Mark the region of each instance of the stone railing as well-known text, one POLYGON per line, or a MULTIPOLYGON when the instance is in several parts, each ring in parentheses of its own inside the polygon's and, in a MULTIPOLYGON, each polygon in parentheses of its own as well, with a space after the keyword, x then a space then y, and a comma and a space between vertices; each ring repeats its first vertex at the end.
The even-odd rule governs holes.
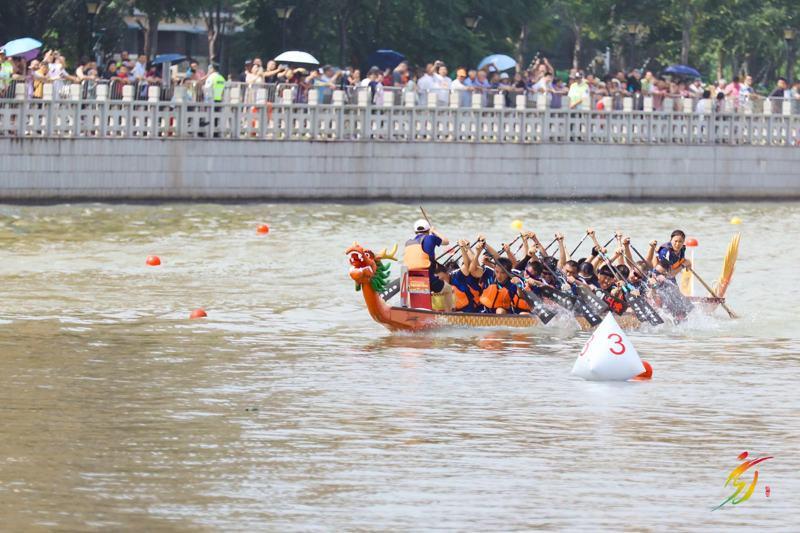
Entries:
POLYGON ((266 91, 257 90, 251 102, 234 85, 226 103, 211 103, 175 98, 171 101, 160 100, 160 88, 149 87, 147 101, 128 98, 113 100, 99 93, 94 99, 85 99, 77 90, 67 98, 54 98, 52 93, 40 99, 27 98, 24 91, 13 98, 0 99, 0 137, 37 138, 45 137, 86 138, 141 138, 148 139, 213 138, 259 140, 474 142, 479 143, 582 143, 605 144, 708 144, 797 146, 800 142, 800 114, 793 113, 794 101, 765 101, 758 114, 745 106, 739 107, 707 101, 699 105, 689 99, 660 101, 658 111, 651 97, 636 102, 633 98, 623 98, 618 107, 609 96, 592 102, 588 98, 575 109, 552 108, 546 95, 515 94, 514 107, 508 107, 509 94, 492 94, 492 107, 484 107, 483 94, 471 94, 470 106, 462 106, 463 94, 450 94, 443 105, 439 94, 431 93, 420 103, 420 96, 414 92, 372 104, 369 91, 360 91, 354 96, 355 104, 346 103, 344 91, 333 91, 329 105, 314 98, 303 104, 295 103, 294 88, 286 88, 275 103, 266 100, 266 91))

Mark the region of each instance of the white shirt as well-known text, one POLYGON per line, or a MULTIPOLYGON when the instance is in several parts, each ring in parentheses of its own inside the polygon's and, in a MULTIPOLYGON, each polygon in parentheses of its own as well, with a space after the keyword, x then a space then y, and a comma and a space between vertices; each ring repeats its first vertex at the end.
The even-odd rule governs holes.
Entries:
POLYGON ((146 72, 145 65, 137 61, 134 66, 131 73, 134 79, 142 79, 146 76, 146 72))
POLYGON ((417 87, 419 91, 428 91, 434 88, 435 84, 434 78, 426 73, 426 74, 419 78, 417 83, 417 87))

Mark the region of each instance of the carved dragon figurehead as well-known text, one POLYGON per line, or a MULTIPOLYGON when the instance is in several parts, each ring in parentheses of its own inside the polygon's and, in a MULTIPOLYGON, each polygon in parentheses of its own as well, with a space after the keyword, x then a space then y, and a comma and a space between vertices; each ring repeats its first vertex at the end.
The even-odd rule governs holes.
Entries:
POLYGON ((371 250, 365 249, 357 243, 353 243, 345 252, 349 257, 349 261, 351 265, 350 272, 350 276, 356 283, 356 291, 360 290, 363 285, 368 284, 371 288, 377 292, 381 292, 389 281, 390 265, 382 260, 397 260, 396 255, 398 247, 396 243, 388 254, 385 248, 376 256, 371 250))

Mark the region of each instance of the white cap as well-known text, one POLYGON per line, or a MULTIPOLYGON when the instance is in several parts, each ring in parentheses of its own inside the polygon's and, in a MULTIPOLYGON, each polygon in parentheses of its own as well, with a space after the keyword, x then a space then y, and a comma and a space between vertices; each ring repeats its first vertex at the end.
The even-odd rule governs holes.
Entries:
POLYGON ((430 230, 430 226, 426 219, 419 219, 414 223, 415 233, 422 233, 427 232, 430 230))

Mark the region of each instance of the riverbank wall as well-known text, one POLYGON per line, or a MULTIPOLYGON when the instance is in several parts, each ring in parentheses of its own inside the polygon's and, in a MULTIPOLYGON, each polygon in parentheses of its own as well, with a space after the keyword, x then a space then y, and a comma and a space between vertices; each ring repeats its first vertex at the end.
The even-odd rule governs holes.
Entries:
POLYGON ((436 142, 334 141, 257 141, 221 139, 0 138, 0 201, 135 200, 214 200, 267 199, 271 200, 436 199, 614 199, 625 200, 671 198, 694 200, 762 199, 800 198, 800 147, 789 146, 537 144, 436 142))

